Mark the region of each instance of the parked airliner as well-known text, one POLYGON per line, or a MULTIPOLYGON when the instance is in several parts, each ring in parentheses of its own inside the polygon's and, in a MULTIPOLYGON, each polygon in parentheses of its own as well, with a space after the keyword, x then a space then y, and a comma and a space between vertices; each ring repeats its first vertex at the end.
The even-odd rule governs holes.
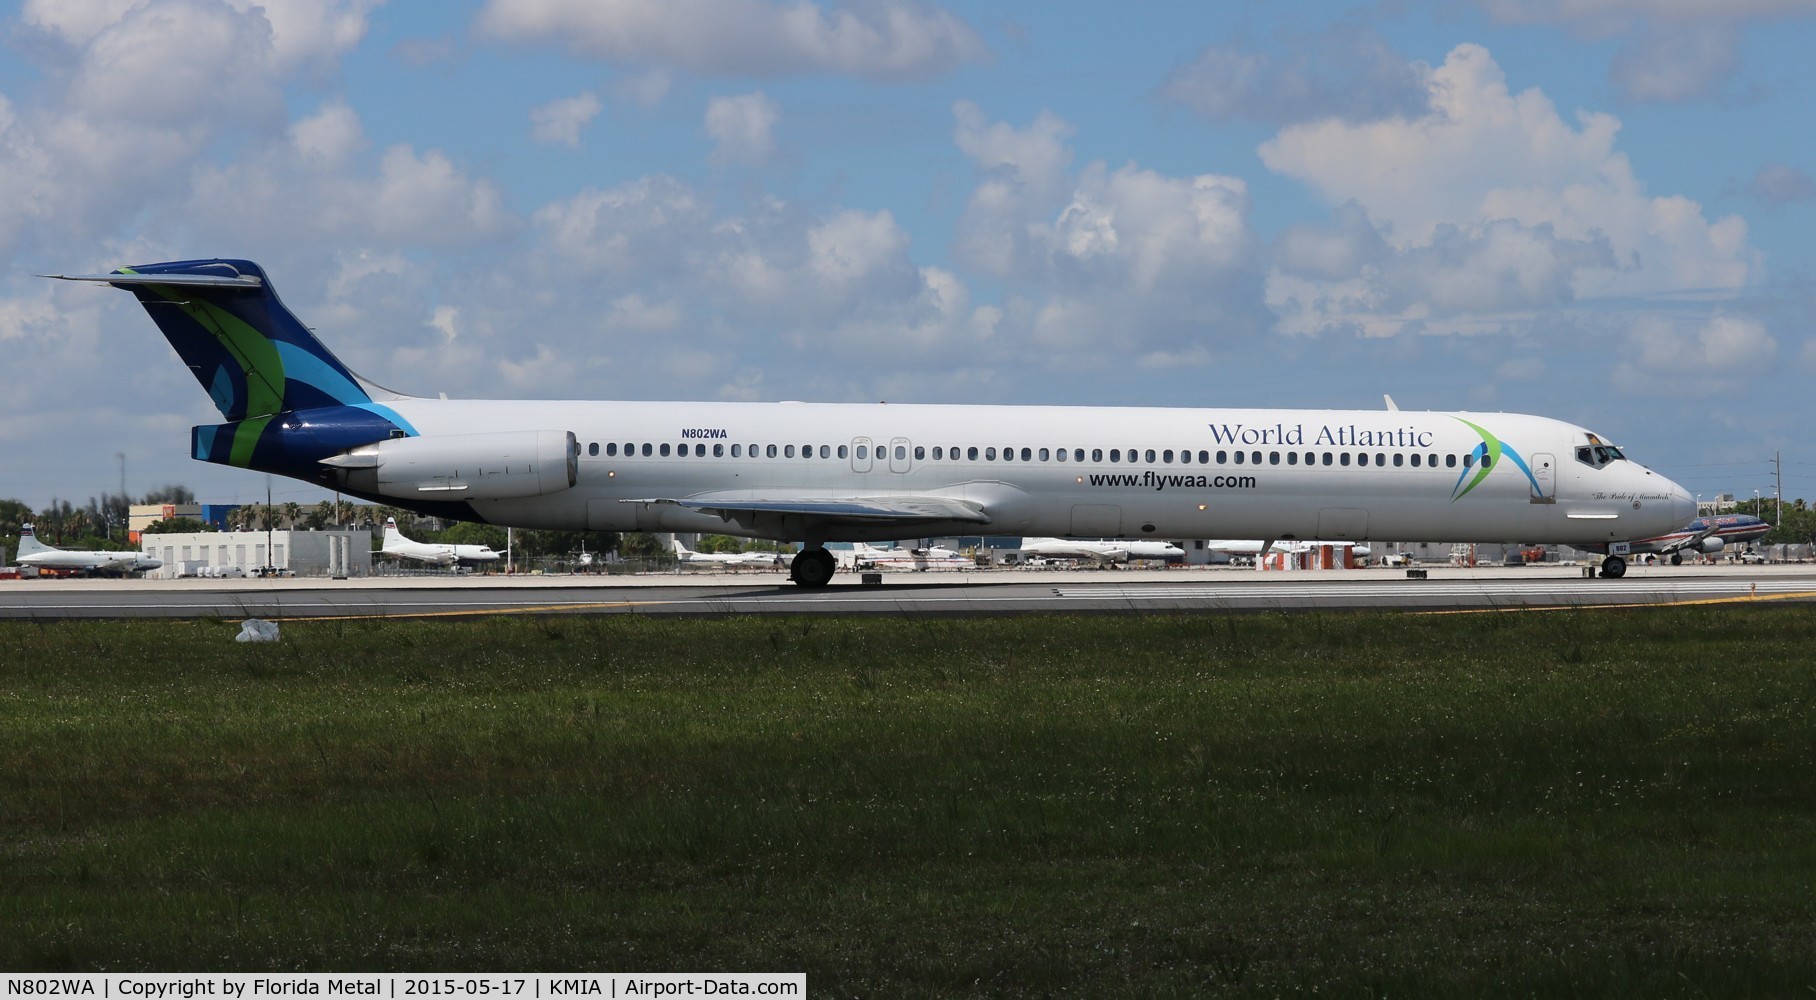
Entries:
POLYGON ((395 557, 433 563, 443 566, 470 566, 498 561, 504 555, 488 546, 467 544, 427 543, 410 540, 401 534, 394 517, 385 520, 381 553, 395 557))
MULTIPOLYGON (((1655 553, 1668 556, 1673 564, 1681 564, 1684 551, 1706 554, 1720 553, 1729 545, 1750 542, 1764 536, 1772 530, 1772 524, 1752 515, 1742 514, 1728 514, 1701 517, 1674 531, 1659 536, 1632 541, 1630 554, 1655 553)), ((1591 545, 1583 547, 1588 551, 1606 552, 1605 546, 1591 545)))
POLYGON ((1620 576, 1628 542, 1669 531, 1696 516, 1687 492, 1582 427, 1546 417, 1497 413, 1047 406, 681 402, 467 401, 408 397, 358 378, 282 305, 264 271, 249 260, 214 259, 159 263, 60 278, 109 284, 133 292, 210 396, 225 421, 192 429, 192 454, 200 460, 282 475, 431 515, 531 528, 722 533, 802 542, 790 574, 803 587, 825 586, 836 568, 828 540, 873 541, 948 535, 1447 541, 1539 540, 1610 546, 1602 574, 1620 576))
POLYGON ((162 561, 135 551, 65 550, 46 545, 36 538, 33 525, 27 524, 21 527, 17 556, 19 565, 53 570, 72 571, 85 575, 106 574, 124 575, 158 569, 163 565, 162 561))

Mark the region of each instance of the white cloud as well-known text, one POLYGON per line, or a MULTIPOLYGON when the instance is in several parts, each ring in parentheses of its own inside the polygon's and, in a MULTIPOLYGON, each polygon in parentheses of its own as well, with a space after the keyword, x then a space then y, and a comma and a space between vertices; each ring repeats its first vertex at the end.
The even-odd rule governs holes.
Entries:
POLYGON ((167 19, 193 24, 198 12, 223 7, 268 24, 266 36, 276 60, 275 69, 281 73, 320 69, 357 45, 366 32, 368 14, 382 0, 223 0, 204 4, 181 0, 26 0, 20 11, 23 23, 48 31, 76 48, 89 46, 125 22, 167 19))
POLYGON ((1610 78, 1628 99, 1637 101, 1680 102, 1712 95, 1732 76, 1739 65, 1740 32, 1730 24, 1712 23, 1649 28, 1640 37, 1617 53, 1610 67, 1610 78))
POLYGON ((1759 320, 1722 314, 1690 321, 1666 316, 1645 316, 1637 320, 1627 332, 1628 349, 1615 369, 1615 381, 1630 385, 1655 385, 1661 378, 1700 394, 1718 391, 1739 378, 1765 370, 1777 358, 1778 344, 1759 320))
POLYGON ((551 102, 531 110, 532 136, 536 141, 578 147, 580 130, 599 114, 603 107, 598 97, 589 92, 551 102))
POLYGON ((1214 123, 1244 119, 1282 124, 1331 117, 1360 120, 1398 115, 1415 116, 1426 110, 1425 67, 1396 56, 1378 32, 1339 24, 1312 35, 1280 39, 1266 51, 1246 51, 1234 45, 1207 46, 1190 62, 1169 72, 1160 92, 1214 123))
POLYGON ((1249 223, 1247 185, 1238 178, 1214 174, 1173 178, 1131 163, 1113 170, 1099 161, 1071 173, 1070 125, 1045 112, 1024 129, 988 121, 974 104, 955 105, 955 142, 975 164, 980 176, 960 224, 958 250, 968 264, 1010 283, 1013 300, 998 324, 1009 336, 1024 336, 1051 352, 1047 360, 1058 367, 1079 363, 1071 354, 1101 357, 1105 349, 1120 355, 1192 362, 1209 358, 1206 341, 1228 345, 1266 327, 1249 223))
POLYGON ((705 131, 717 144, 711 159, 718 164, 739 164, 756 165, 767 161, 774 152, 773 129, 779 118, 779 106, 760 91, 731 97, 715 97, 709 102, 705 115, 705 131))
POLYGON ((1560 118, 1551 102, 1536 89, 1513 95, 1486 49, 1460 45, 1430 77, 1432 112, 1419 118, 1352 124, 1331 120, 1286 128, 1259 150, 1272 170, 1305 181, 1336 205, 1351 205, 1367 219, 1347 214, 1330 230, 1289 231, 1268 296, 1288 330, 1343 328, 1392 333, 1402 323, 1451 314, 1457 322, 1420 327, 1430 332, 1477 331, 1522 322, 1521 313, 1590 296, 1657 295, 1692 289, 1740 289, 1757 271, 1758 255, 1747 246, 1746 222, 1736 216, 1708 220, 1697 203, 1679 196, 1650 196, 1615 143, 1620 123, 1610 115, 1579 113, 1575 128, 1560 118), (1515 311, 1484 325, 1467 314, 1515 311), (1321 246, 1326 265, 1321 273, 1313 263, 1321 246), (1340 275, 1338 265, 1358 268, 1340 275))
POLYGON ((1749 193, 1770 205, 1783 205, 1816 200, 1816 181, 1806 172, 1782 163, 1769 163, 1760 167, 1748 186, 1749 193))
POLYGON ((294 122, 289 131, 290 143, 302 160, 314 169, 331 170, 342 168, 366 145, 358 116, 344 104, 334 103, 324 107, 315 114, 294 122))
POLYGON ((912 79, 939 74, 984 55, 983 41, 961 20, 945 11, 904 0, 881 0, 828 10, 809 0, 776 3, 766 0, 545 0, 537 3, 491 0, 477 20, 480 32, 503 41, 556 43, 581 56, 616 62, 665 67, 708 75, 771 77, 808 73, 836 73, 872 79, 912 79))

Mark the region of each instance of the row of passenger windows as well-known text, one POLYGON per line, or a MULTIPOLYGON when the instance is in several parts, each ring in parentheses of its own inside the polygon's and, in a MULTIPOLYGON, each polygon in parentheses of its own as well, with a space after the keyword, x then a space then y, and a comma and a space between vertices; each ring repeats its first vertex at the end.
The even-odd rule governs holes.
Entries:
MULTIPOLYGON (((855 453, 857 460, 882 459, 906 460, 911 449, 915 461, 1087 462, 1087 449, 976 446, 962 447, 893 445, 893 457, 885 446, 806 444, 692 444, 592 442, 588 446, 588 456, 626 457, 722 457, 848 459, 855 453)), ((1089 462, 1163 464, 1376 466, 1446 468, 1471 468, 1475 456, 1431 453, 1254 451, 1145 449, 1096 449, 1089 449, 1089 462)), ((1482 465, 1491 463, 1484 455, 1482 465)))

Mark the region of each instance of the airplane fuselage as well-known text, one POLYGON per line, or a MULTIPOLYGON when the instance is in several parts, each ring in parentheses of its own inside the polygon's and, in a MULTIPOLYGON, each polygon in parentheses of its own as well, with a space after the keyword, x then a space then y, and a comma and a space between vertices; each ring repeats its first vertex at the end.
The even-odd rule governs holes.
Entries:
MULTIPOLYGON (((1222 537, 1603 543, 1663 534, 1694 516, 1691 499, 1664 477, 1625 459, 1594 465, 1575 457, 1594 437, 1578 426, 1534 415, 1437 412, 783 403, 464 401, 405 399, 385 402, 379 411, 423 438, 484 434, 503 427, 572 431, 579 449, 573 485, 530 496, 464 500, 474 516, 493 523, 537 528, 709 532, 798 540, 811 532, 786 513, 732 517, 666 501, 703 495, 724 498, 938 495, 987 511, 987 521, 850 524, 828 533, 832 539, 871 541, 954 534, 1193 538, 1222 537)), ((333 434, 311 455, 312 410, 283 415, 298 443, 273 466, 256 453, 248 467, 328 482, 314 463, 347 446, 333 434)), ((440 514, 459 493, 440 489, 417 496, 371 495, 371 499, 440 514)))

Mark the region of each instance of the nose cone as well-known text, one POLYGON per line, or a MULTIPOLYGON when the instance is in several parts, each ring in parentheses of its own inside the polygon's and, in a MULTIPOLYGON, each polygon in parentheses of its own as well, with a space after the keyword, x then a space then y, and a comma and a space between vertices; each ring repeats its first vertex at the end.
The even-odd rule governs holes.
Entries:
POLYGON ((1664 480, 1670 492, 1670 503, 1674 524, 1680 526, 1688 524, 1698 516, 1697 504, 1695 500, 1685 489, 1669 479, 1664 480))

